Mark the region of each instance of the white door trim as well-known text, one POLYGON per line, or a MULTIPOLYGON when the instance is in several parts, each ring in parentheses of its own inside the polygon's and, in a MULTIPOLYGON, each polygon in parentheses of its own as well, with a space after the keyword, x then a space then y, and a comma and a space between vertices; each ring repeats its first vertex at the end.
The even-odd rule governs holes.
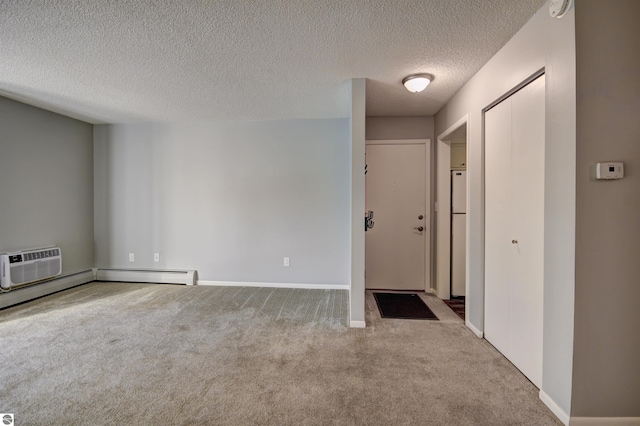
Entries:
POLYGON ((430 143, 430 139, 402 139, 398 140, 394 139, 395 140, 366 140, 364 145, 426 145, 430 143))
MULTIPOLYGON (((444 300, 451 298, 450 287, 451 283, 450 276, 450 238, 451 232, 450 213, 451 191, 450 174, 451 170, 450 139, 451 135, 462 126, 466 125, 466 136, 467 144, 470 138, 469 115, 467 114, 457 121, 437 137, 436 168, 436 201, 437 205, 436 216, 436 253, 435 258, 436 280, 435 285, 437 297, 444 300)), ((469 231, 466 235, 466 284, 465 295, 469 294, 469 231)), ((467 190, 467 201, 466 228, 470 229, 469 221, 470 191, 467 190)), ((470 169, 468 158, 469 149, 467 145, 466 155, 467 173, 467 188, 470 186, 468 182, 470 169)), ((465 307, 468 311, 468 302, 465 307)))
POLYGON ((432 213, 431 180, 433 165, 431 159, 431 139, 394 139, 390 140, 365 140, 365 145, 425 145, 425 185, 426 190, 425 199, 425 224, 429 232, 429 238, 425 238, 425 279, 424 290, 428 293, 433 293, 432 284, 432 272, 434 263, 431 250, 434 237, 433 217, 432 213))

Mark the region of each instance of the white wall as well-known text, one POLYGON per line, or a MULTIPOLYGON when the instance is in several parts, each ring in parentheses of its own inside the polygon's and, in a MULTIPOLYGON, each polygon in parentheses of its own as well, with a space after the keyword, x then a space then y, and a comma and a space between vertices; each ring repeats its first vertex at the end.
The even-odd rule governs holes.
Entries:
POLYGON ((95 127, 95 221, 96 263, 97 267, 196 269, 203 281, 327 284, 349 286, 350 163, 349 124, 348 119, 251 122, 203 123, 164 123, 99 125, 95 127), (283 267, 283 256, 290 256, 290 267, 283 267), (135 253, 135 263, 128 262, 128 253, 135 253), (154 263, 153 255, 160 252, 160 263, 154 263))
POLYGON ((0 97, 0 252, 50 245, 60 245, 63 255, 63 275, 89 270, 93 265, 93 198, 92 125, 15 101, 0 97))
POLYGON ((469 191, 469 291, 467 295, 469 320, 474 327, 483 331, 484 305, 484 192, 482 109, 542 68, 546 69, 545 216, 544 326, 542 396, 563 420, 567 420, 571 406, 571 394, 575 244, 575 155, 576 151, 575 92, 575 18, 573 9, 562 19, 550 18, 547 3, 536 14, 450 101, 436 116, 436 137, 464 116, 469 113, 468 165, 469 191))
POLYGON ((350 240, 350 257, 351 265, 350 288, 350 326, 355 327, 365 327, 365 239, 364 222, 365 200, 365 147, 366 80, 362 78, 351 79, 350 145, 351 150, 350 154, 351 196, 350 209, 351 213, 350 240))
POLYGON ((577 91, 577 217, 575 330, 572 417, 640 417, 640 315, 637 310, 640 297, 640 82, 640 24, 640 3, 636 0, 580 0, 576 5, 577 91), (596 181, 590 178, 590 168, 599 161, 624 161, 626 178, 616 181, 596 181))

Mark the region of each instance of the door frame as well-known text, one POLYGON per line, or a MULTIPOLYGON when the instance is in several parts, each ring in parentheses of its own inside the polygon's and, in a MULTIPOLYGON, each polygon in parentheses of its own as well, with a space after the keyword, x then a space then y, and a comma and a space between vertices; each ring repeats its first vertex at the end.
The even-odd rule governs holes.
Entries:
MULTIPOLYGON (((424 291, 428 293, 433 293, 432 282, 433 259, 431 255, 432 251, 433 235, 433 218, 432 211, 433 201, 431 183, 433 170, 431 158, 431 139, 391 139, 389 140, 365 140, 365 154, 366 152, 366 145, 425 145, 425 186, 426 190, 425 199, 425 207, 424 211, 426 228, 428 229, 429 233, 425 240, 425 275, 424 291)), ((365 290, 366 288, 366 275, 365 277, 365 290)), ((366 248, 365 250, 365 258, 366 256, 366 248)))
MULTIPOLYGON (((437 137, 436 164, 436 196, 435 211, 437 227, 436 232, 436 254, 435 258, 436 270, 436 293, 439 298, 445 300, 450 299, 451 295, 451 185, 450 177, 451 167, 451 135, 462 127, 466 125, 466 133, 465 137, 467 144, 466 150, 467 186, 466 238, 465 257, 466 268, 465 277, 465 295, 469 295, 469 234, 470 224, 469 199, 470 195, 469 186, 470 167, 469 160, 469 142, 470 136, 469 115, 466 114, 437 137)), ((468 302, 464 307, 468 311, 468 302)))

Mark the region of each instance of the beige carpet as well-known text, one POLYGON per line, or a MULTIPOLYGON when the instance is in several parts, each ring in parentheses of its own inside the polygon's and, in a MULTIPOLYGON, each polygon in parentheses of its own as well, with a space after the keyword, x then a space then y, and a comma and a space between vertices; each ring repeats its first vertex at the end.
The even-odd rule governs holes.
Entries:
POLYGON ((105 424, 148 425, 502 425, 553 425, 560 424, 538 398, 538 390, 492 347, 486 341, 476 338, 444 303, 432 296, 422 296, 441 321, 381 319, 371 294, 367 294, 367 329, 347 329, 347 293, 343 291, 199 287, 139 284, 93 283, 0 311, 0 412, 15 413, 16 425, 100 425, 105 424))

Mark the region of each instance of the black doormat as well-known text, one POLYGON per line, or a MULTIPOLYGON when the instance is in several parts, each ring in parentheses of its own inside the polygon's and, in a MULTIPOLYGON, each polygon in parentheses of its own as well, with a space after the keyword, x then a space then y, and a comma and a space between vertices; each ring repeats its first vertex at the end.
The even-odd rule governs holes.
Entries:
POLYGON ((384 293, 374 292, 374 296, 376 300, 380 313, 383 318, 414 319, 418 319, 439 320, 436 316, 417 294, 409 293, 384 293))

